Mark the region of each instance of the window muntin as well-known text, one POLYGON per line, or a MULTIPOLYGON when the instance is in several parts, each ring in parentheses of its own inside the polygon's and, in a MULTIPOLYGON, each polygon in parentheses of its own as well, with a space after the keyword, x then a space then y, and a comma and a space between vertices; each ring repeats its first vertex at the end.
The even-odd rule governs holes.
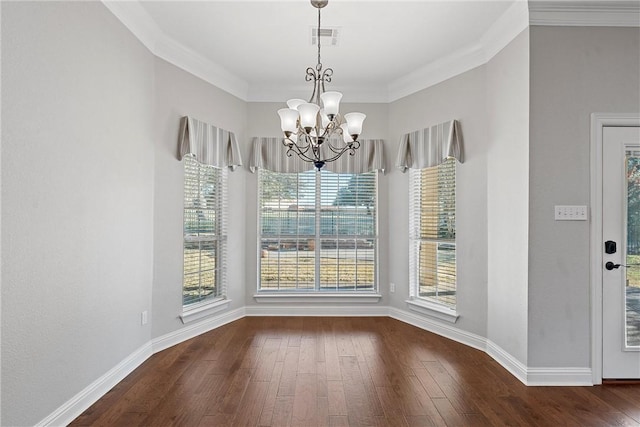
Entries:
POLYGON ((410 253, 411 293, 412 297, 430 300, 452 308, 456 307, 456 228, 455 224, 456 208, 456 170, 455 159, 448 159, 444 164, 425 169, 411 169, 410 175, 410 253))
POLYGON ((184 267, 183 274, 183 306, 225 296, 225 289, 226 223, 225 217, 226 205, 226 170, 199 163, 194 156, 184 156, 184 199, 183 244, 184 267))
POLYGON ((342 174, 325 171, 310 171, 299 173, 279 173, 261 169, 259 173, 260 191, 259 195, 260 258, 259 291, 377 291, 376 278, 377 232, 377 171, 360 174, 342 174))

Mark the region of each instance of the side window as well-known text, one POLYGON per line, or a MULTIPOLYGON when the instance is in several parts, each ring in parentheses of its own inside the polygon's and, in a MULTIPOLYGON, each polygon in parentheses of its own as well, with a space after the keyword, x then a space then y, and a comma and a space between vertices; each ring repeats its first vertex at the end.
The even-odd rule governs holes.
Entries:
POLYGON ((456 211, 456 160, 451 158, 441 165, 425 169, 411 169, 410 176, 410 268, 411 296, 429 300, 455 309, 456 303, 456 227, 455 223, 456 211))
POLYGON ((225 281, 226 233, 225 209, 226 197, 226 170, 199 163, 193 156, 186 156, 183 160, 184 166, 184 195, 183 246, 184 260, 183 283, 183 306, 187 306, 198 302, 225 297, 225 281))

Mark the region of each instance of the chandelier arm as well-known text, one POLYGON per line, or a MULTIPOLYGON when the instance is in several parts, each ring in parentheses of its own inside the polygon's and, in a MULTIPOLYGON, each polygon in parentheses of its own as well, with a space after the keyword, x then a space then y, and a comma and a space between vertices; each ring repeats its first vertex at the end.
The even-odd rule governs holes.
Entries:
POLYGON ((324 82, 331 82, 331 78, 333 74, 333 70, 332 68, 328 68, 326 69, 325 69, 322 75, 321 79, 323 83, 323 91, 324 89, 324 82))
POLYGON ((354 156, 356 151, 360 145, 359 141, 355 141, 348 145, 346 145, 340 149, 329 144, 329 148, 335 154, 329 157, 323 159, 320 155, 320 146, 315 146, 310 143, 303 149, 295 143, 287 144, 283 139, 283 143, 287 146, 286 156, 291 157, 295 153, 298 157, 304 161, 313 163, 317 165, 319 163, 323 165, 326 163, 335 161, 342 156, 347 151, 349 155, 354 156), (306 155, 310 148, 313 156, 306 155))
POLYGON ((320 160, 326 163, 332 162, 336 160, 341 157, 344 153, 348 151, 351 156, 355 155, 355 148, 347 146, 345 146, 340 152, 331 157, 324 159, 320 160))
POLYGON ((301 146, 294 142, 290 138, 284 138, 283 143, 287 148, 286 155, 291 158, 292 152, 296 154, 303 160, 309 162, 315 162, 319 160, 319 147, 315 146, 309 139, 311 138, 305 134, 303 137, 307 143, 305 145, 301 146), (311 150, 313 157, 306 154, 311 150))
POLYGON ((329 145, 331 145, 330 138, 335 134, 339 134, 342 138, 343 132, 341 127, 342 121, 341 117, 338 113, 330 123, 324 128, 321 136, 327 139, 329 145))
POLYGON ((288 140, 292 142, 288 143, 284 141, 287 139, 283 140, 284 145, 288 148, 287 152, 292 151, 305 155, 311 148, 311 144, 308 144, 304 146, 299 145, 290 140, 288 140))
POLYGON ((305 76, 305 81, 315 81, 318 79, 316 71, 313 67, 309 67, 306 69, 305 76))
POLYGON ((321 78, 317 71, 311 67, 308 67, 306 71, 305 81, 313 81, 313 91, 311 96, 308 101, 311 103, 316 103, 316 105, 319 105, 319 97, 320 93, 318 89, 318 80, 321 78))
POLYGON ((348 149, 350 146, 350 144, 346 144, 345 146, 341 147, 335 146, 329 143, 325 145, 327 146, 327 148, 334 153, 339 153, 343 151, 346 147, 348 149))
POLYGON ((338 121, 334 120, 333 120, 325 127, 324 128, 320 128, 322 132, 317 132, 320 136, 321 137, 327 139, 327 140, 339 129, 338 125, 338 121))
POLYGON ((293 146, 289 146, 289 147, 286 153, 288 157, 291 157, 294 152, 299 158, 300 158, 304 161, 314 163, 320 160, 319 158, 311 157, 306 154, 307 153, 305 152, 309 150, 300 151, 300 148, 296 145, 294 144, 293 146))
POLYGON ((334 153, 340 153, 340 155, 346 151, 349 150, 353 151, 351 155, 354 155, 356 150, 360 148, 360 142, 356 140, 346 144, 345 146, 341 148, 335 146, 330 143, 326 144, 329 150, 330 150, 334 153))

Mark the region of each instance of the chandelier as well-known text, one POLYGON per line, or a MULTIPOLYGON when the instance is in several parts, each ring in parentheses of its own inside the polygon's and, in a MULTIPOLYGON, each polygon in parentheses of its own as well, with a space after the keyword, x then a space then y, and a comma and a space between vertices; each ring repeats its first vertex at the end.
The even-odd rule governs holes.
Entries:
POLYGON ((347 152, 352 156, 360 146, 358 138, 362 131, 362 125, 366 115, 362 113, 354 112, 346 114, 342 117, 339 113, 339 105, 343 93, 332 91, 325 91, 325 82, 330 82, 334 70, 330 68, 323 69, 321 61, 321 9, 327 5, 328 0, 311 0, 312 6, 318 9, 318 19, 317 36, 318 54, 316 67, 307 67, 305 81, 313 81, 314 86, 312 94, 308 102, 301 99, 291 99, 287 101, 288 108, 277 110, 281 120, 281 128, 284 134, 283 144, 287 147, 286 155, 290 157, 295 153, 304 161, 313 163, 319 171, 326 163, 334 161, 347 152), (333 136, 341 136, 340 141, 330 140, 333 136))

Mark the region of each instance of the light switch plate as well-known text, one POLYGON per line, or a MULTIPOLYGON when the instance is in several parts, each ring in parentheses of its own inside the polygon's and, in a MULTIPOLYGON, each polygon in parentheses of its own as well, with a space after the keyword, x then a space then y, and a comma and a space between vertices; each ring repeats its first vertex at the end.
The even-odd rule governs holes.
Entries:
POLYGON ((587 206, 579 205, 573 205, 569 206, 565 205, 555 205, 555 221, 562 220, 585 221, 587 220, 587 206))

